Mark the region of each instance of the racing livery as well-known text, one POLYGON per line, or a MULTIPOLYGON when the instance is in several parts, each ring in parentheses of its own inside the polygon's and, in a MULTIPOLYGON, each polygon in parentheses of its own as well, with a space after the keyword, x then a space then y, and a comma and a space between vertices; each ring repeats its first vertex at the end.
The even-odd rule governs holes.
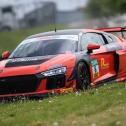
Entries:
POLYGON ((78 90, 84 90, 91 86, 91 87, 95 87, 100 84, 107 82, 114 81, 122 81, 126 80, 126 40, 110 33, 104 32, 104 30, 80 29, 75 30, 60 30, 56 32, 49 32, 37 34, 29 37, 19 44, 17 48, 10 54, 7 51, 2 54, 2 59, 0 62, 0 97, 21 96, 26 96, 41 95, 49 93, 63 93, 78 90))

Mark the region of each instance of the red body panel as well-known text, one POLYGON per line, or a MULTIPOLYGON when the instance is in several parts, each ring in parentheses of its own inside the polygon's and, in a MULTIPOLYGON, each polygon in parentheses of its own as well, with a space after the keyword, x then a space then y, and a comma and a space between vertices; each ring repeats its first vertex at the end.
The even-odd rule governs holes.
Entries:
POLYGON ((102 54, 102 53, 98 55, 97 54, 95 55, 91 55, 91 59, 94 60, 92 59, 97 59, 98 65, 98 70, 99 68, 97 75, 95 76, 94 74, 96 73, 93 73, 92 64, 90 67, 91 72, 92 70, 91 75, 91 79, 94 84, 96 84, 98 82, 108 78, 108 76, 111 77, 111 76, 115 76, 116 74, 114 68, 114 64, 113 66, 114 62, 113 55, 110 53, 103 54, 105 53, 102 54))
POLYGON ((113 27, 109 28, 100 28, 96 30, 100 30, 106 32, 110 32, 121 31, 122 29, 126 29, 126 28, 116 27, 113 27))
POLYGON ((118 80, 120 79, 121 80, 126 80, 126 62, 125 64, 126 58, 126 50, 120 50, 122 51, 117 51, 117 53, 119 56, 119 62, 120 60, 119 68, 119 72, 117 76, 118 80))
POLYGON ((60 92, 62 93, 62 89, 63 90, 68 92, 68 89, 70 90, 69 91, 73 91, 73 90, 75 87, 76 82, 74 81, 69 81, 69 82, 67 81, 70 77, 72 73, 75 66, 76 60, 76 56, 71 53, 67 53, 65 54, 57 55, 57 56, 39 65, 23 66, 18 67, 14 67, 6 68, 5 65, 6 64, 8 60, 3 60, 5 61, 0 62, 0 77, 7 77, 16 76, 37 74, 38 73, 49 70, 51 67, 51 69, 58 65, 62 66, 66 66, 67 70, 66 74, 65 87, 57 89, 51 90, 47 90, 46 87, 46 83, 47 79, 43 79, 40 83, 40 84, 36 90, 35 92, 21 93, 14 94, 10 94, 0 95, 0 97, 4 97, 17 96, 22 96, 26 95, 28 96, 36 94, 36 95, 38 94, 42 94, 52 92, 59 93, 57 92, 61 93, 60 92), (65 88, 69 88, 67 89, 65 88))
POLYGON ((8 60, 1 61, 0 64, 0 70, 4 70, 0 73, 0 77, 12 76, 15 75, 15 76, 22 75, 26 75, 33 74, 48 70, 48 69, 52 67, 52 68, 56 66, 57 65, 67 66, 67 68, 73 68, 75 66, 75 62, 76 58, 73 54, 63 54, 59 55, 39 65, 24 66, 16 67, 6 68, 5 65, 6 64, 8 60))
MULTIPOLYGON (((103 81, 108 78, 115 77, 116 75, 116 80, 114 81, 122 81, 126 80, 126 63, 125 65, 126 57, 126 40, 122 38, 124 37, 122 36, 123 37, 119 36, 115 36, 115 38, 117 42, 122 48, 123 50, 108 52, 107 50, 102 50, 99 52, 94 53, 90 56, 92 60, 93 59, 97 59, 98 61, 99 69, 99 73, 98 77, 94 78, 93 77, 93 72, 91 72, 91 74, 92 86, 96 86, 98 81, 103 81), (118 61, 119 59, 119 63, 118 70, 119 68, 118 72, 116 72, 114 66, 116 61, 115 61, 116 59, 114 58, 114 54, 117 54, 119 58, 118 61), (102 59, 104 59, 103 64, 109 64, 107 65, 110 67, 103 69, 101 65, 102 63, 102 59)), ((126 27, 114 27, 110 28, 100 28, 96 30, 98 30, 110 33, 118 32, 122 33, 120 32, 126 31, 126 27)), ((92 71, 92 64, 90 67, 90 71, 92 71)))

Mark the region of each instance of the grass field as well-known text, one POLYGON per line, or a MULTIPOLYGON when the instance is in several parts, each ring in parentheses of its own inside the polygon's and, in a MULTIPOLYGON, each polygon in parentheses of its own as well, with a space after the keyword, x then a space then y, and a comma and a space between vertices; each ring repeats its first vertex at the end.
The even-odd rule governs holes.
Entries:
MULTIPOLYGON (((101 87, 97 89, 93 89, 79 94, 69 94, 52 97, 42 100, 21 100, 16 102, 10 103, 0 103, 0 126, 126 126, 126 84, 124 83, 115 83, 117 84, 106 85, 101 87)), ((7 33, 0 33, 0 53, 5 50, 13 50, 19 42, 29 35, 45 31, 53 30, 54 29, 53 25, 48 27, 41 28, 24 29, 19 31, 7 33)), ((64 26, 57 26, 59 30, 60 29, 64 28, 64 26)))
POLYGON ((19 101, 12 103, 5 103, 7 104, 1 103, 0 106, 0 126, 126 126, 126 87, 125 83, 115 83, 117 84, 108 85, 95 89, 78 94, 80 95, 74 94, 68 94, 60 96, 51 97, 43 100, 33 100, 19 101))

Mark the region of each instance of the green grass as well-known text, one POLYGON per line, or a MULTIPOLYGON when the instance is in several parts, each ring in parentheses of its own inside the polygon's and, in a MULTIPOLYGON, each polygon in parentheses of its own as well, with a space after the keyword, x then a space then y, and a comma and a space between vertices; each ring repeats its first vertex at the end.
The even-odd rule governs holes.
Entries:
POLYGON ((52 97, 42 100, 33 100, 19 101, 12 103, 0 104, 0 126, 53 126, 104 126, 125 126, 126 124, 126 107, 125 109, 126 103, 126 87, 125 83, 115 83, 117 84, 108 85, 101 87, 97 89, 93 89, 79 94, 78 96, 74 94, 69 94, 60 96, 52 97))
MULTIPOLYGON (((0 53, 2 53, 2 52, 7 50, 11 51, 24 39, 28 36, 31 35, 42 32, 51 31, 49 30, 53 30, 56 28, 52 25, 48 25, 50 26, 40 27, 32 28, 19 30, 11 32, 4 32, 2 33, 1 31, 0 36, 0 53)), ((63 25, 56 25, 57 29, 62 29, 66 26, 63 25)))

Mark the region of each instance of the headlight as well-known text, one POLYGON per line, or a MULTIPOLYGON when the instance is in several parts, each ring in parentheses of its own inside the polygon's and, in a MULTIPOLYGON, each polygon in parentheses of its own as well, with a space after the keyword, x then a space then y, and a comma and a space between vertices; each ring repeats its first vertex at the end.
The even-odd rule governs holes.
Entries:
POLYGON ((49 76, 53 76, 61 74, 65 74, 66 72, 66 67, 59 67, 61 68, 57 68, 47 71, 43 72, 40 74, 46 77, 49 76))

